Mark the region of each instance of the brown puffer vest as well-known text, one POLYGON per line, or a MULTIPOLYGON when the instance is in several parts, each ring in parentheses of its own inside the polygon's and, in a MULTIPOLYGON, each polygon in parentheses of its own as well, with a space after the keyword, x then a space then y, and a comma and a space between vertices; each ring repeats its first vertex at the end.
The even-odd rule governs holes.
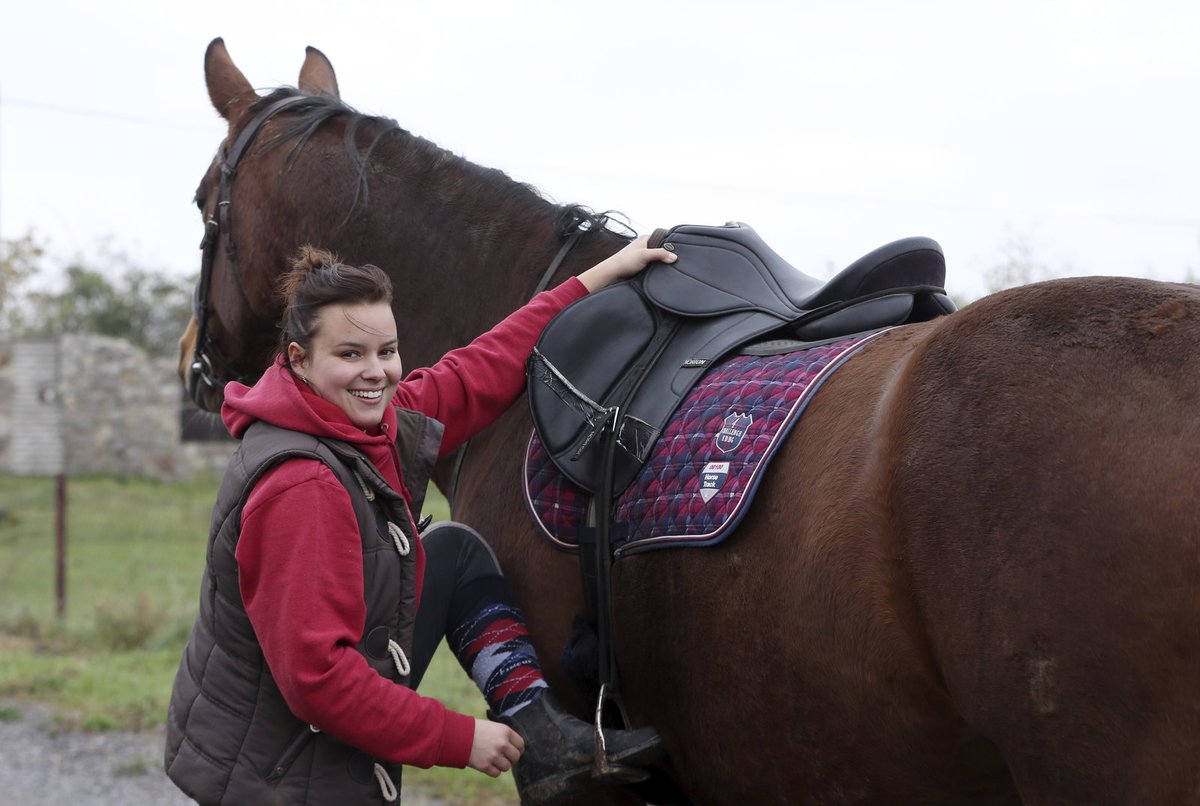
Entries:
MULTIPOLYGON (((241 599, 235 554, 242 508, 255 483, 273 466, 291 457, 317 458, 331 469, 350 493, 362 538, 366 626, 356 648, 379 674, 406 686, 415 612, 415 530, 403 501, 365 457, 349 445, 259 423, 250 426, 226 471, 214 509, 198 614, 176 676, 168 714, 165 765, 169 778, 200 804, 297 804, 384 803, 389 779, 399 790, 401 765, 382 762, 307 725, 290 712, 266 664, 241 599)), ((443 431, 441 424, 414 412, 398 410, 398 437, 403 477, 414 497, 411 511, 418 514, 443 431)))

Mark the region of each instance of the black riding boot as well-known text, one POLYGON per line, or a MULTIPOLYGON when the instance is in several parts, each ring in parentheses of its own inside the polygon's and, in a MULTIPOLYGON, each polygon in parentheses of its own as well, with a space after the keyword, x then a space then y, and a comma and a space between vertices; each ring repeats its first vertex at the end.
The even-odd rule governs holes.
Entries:
MULTIPOLYGON (((512 771, 525 805, 536 806, 572 803, 591 779, 594 763, 594 727, 565 711, 548 690, 541 697, 512 716, 497 719, 518 732, 525 741, 525 750, 512 771)), ((620 769, 608 780, 627 783, 643 780, 648 773, 638 768, 660 758, 664 751, 662 740, 652 726, 633 730, 606 730, 604 735, 609 761, 620 769)))

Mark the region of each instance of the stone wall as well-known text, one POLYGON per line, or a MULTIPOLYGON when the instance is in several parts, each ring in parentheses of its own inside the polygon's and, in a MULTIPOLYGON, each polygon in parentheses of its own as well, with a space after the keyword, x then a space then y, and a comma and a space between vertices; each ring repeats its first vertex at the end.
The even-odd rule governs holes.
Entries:
POLYGON ((0 472, 20 474, 81 474, 104 473, 172 480, 206 472, 219 472, 235 446, 232 442, 185 443, 181 441, 181 416, 207 416, 194 411, 186 413, 174 360, 149 357, 145 352, 123 340, 88 334, 64 334, 53 340, 0 341, 0 472), (53 455, 56 444, 62 447, 57 469, 53 455))

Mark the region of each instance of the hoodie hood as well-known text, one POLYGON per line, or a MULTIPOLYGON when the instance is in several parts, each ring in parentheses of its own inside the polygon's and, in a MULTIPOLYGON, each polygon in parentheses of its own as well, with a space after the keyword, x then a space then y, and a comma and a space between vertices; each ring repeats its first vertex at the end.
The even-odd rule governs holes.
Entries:
POLYGON ((392 406, 386 407, 380 426, 368 432, 354 425, 339 407, 323 399, 297 378, 279 357, 252 388, 236 382, 230 382, 225 389, 221 418, 231 435, 240 440, 250 425, 260 420, 279 427, 323 437, 333 438, 366 449, 375 446, 386 445, 394 438, 396 415, 392 406))

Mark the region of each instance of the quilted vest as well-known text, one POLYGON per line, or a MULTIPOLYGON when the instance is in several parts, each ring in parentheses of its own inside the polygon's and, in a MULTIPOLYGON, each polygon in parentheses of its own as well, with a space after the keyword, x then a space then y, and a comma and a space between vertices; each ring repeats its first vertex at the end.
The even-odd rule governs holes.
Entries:
MULTIPOLYGON (((168 713, 165 764, 168 775, 185 793, 202 804, 289 804, 384 803, 375 768, 380 763, 399 790, 401 765, 383 762, 307 725, 290 712, 267 666, 241 599, 235 553, 244 503, 258 480, 273 466, 293 456, 316 459, 329 466, 349 492, 361 534, 366 625, 356 648, 378 673, 402 686, 409 683, 388 647, 393 640, 407 659, 411 652, 416 603, 415 555, 417 535, 401 496, 389 486, 370 461, 348 444, 275 427, 259 421, 248 429, 225 474, 214 509, 198 614, 177 672, 168 713)), ((441 424, 416 412, 396 410, 402 477, 413 496, 411 511, 418 514, 443 432, 441 424)))

